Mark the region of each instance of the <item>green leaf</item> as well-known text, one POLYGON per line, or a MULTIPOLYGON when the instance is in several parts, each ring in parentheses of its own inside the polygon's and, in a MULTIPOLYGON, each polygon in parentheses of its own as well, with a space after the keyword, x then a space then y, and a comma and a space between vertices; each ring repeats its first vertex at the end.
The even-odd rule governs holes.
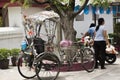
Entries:
POLYGON ((7 59, 10 55, 10 50, 5 48, 1 48, 0 51, 0 60, 5 59, 7 59))
POLYGON ((15 2, 19 0, 11 0, 10 3, 14 3, 15 2))
POLYGON ((11 56, 18 56, 18 55, 20 51, 20 49, 16 48, 14 48, 10 50, 11 52, 11 56))

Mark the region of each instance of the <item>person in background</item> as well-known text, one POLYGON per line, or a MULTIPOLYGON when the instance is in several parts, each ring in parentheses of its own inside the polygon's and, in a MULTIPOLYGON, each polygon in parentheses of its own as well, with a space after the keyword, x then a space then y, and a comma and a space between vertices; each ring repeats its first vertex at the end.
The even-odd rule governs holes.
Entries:
POLYGON ((101 68, 102 69, 106 69, 105 64, 105 56, 106 50, 105 52, 106 48, 106 43, 109 47, 110 44, 109 44, 107 32, 105 28, 104 23, 105 23, 104 18, 99 18, 98 20, 98 24, 95 30, 94 37, 94 45, 93 45, 95 53, 96 63, 95 68, 99 68, 98 65, 99 67, 98 62, 99 60, 101 68))
POLYGON ((90 48, 93 44, 93 40, 95 28, 96 25, 93 23, 91 23, 89 28, 87 32, 83 35, 82 40, 84 40, 84 44, 87 48, 89 46, 90 48))
POLYGON ((92 22, 88 30, 83 36, 82 38, 86 37, 87 36, 91 37, 92 39, 94 35, 95 27, 96 25, 93 23, 92 22))

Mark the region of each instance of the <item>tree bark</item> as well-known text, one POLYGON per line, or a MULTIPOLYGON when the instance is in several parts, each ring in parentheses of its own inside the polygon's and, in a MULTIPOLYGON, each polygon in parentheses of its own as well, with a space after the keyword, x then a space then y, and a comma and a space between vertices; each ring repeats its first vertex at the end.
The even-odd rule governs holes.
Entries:
POLYGON ((60 21, 61 22, 61 26, 63 31, 65 40, 69 40, 74 41, 76 40, 76 32, 73 25, 74 19, 73 17, 73 19, 69 19, 69 17, 65 17, 65 15, 63 19, 62 17, 60 21))

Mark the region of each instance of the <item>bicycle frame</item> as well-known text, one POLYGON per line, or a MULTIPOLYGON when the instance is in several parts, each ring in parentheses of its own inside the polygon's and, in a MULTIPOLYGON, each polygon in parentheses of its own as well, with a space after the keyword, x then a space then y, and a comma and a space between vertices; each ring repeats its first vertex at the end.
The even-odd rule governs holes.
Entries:
MULTIPOLYGON (((69 59, 67 60, 74 61, 77 56, 81 54, 81 51, 83 47, 83 44, 80 42, 74 42, 71 46, 65 47, 61 47, 60 51, 61 49, 63 53, 61 53, 63 54, 59 53, 61 58, 62 56, 63 58, 63 55, 69 56, 69 59), (72 54, 74 55, 67 55, 66 51, 67 52, 71 52, 67 54, 73 53, 72 54), (76 50, 76 48, 77 48, 77 49, 76 50)), ((62 59, 62 61, 63 61, 63 60, 62 59)))
POLYGON ((63 50, 62 50, 63 54, 59 53, 60 54, 60 57, 63 57, 63 56, 70 56, 70 57, 68 57, 68 59, 65 61, 65 59, 61 60, 62 63, 63 64, 65 63, 66 64, 67 63, 68 64, 68 70, 70 70, 73 64, 75 63, 81 64, 82 66, 87 72, 92 72, 94 70, 94 65, 96 65, 94 63, 95 62, 95 57, 94 57, 94 54, 93 51, 90 48, 84 47, 84 44, 82 42, 73 42, 73 45, 70 46, 67 46, 67 47, 63 48, 63 50), (86 65, 87 62, 88 64, 90 63, 93 64, 91 65, 91 69, 87 69, 87 65, 86 65), (73 55, 69 54, 69 52, 72 53, 73 55), (89 59, 90 59, 90 62, 89 62, 89 59), (67 55, 66 52, 68 53, 67 55), (73 47, 75 47, 75 49, 73 47), (66 51, 69 51, 69 52, 66 51), (91 59, 91 58, 93 58, 91 59), (91 61, 91 60, 93 60, 91 61), (74 54, 73 53, 74 53, 74 54), (68 55, 69 54, 69 55, 68 55))

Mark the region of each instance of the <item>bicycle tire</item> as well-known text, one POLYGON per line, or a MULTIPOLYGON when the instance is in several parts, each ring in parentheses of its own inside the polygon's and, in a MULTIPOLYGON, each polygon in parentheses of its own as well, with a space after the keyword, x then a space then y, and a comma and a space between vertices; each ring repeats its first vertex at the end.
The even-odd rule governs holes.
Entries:
POLYGON ((117 57, 116 59, 116 54, 106 54, 106 58, 105 61, 110 64, 112 64, 116 61, 117 57))
POLYGON ((47 52, 43 52, 44 54, 38 58, 40 60, 37 60, 37 63, 35 68, 36 70, 36 74, 39 80, 44 80, 42 79, 47 80, 54 80, 58 77, 60 70, 60 62, 58 57, 54 54, 50 52, 51 53, 47 52), (41 66, 40 70, 41 68, 40 72, 37 71, 37 67, 40 66, 41 66), (45 75, 46 74, 48 75, 45 75), (51 75, 52 74, 54 75, 51 75))
POLYGON ((17 68, 18 66, 18 72, 19 72, 21 76, 28 79, 33 78, 37 75, 36 74, 34 71, 30 70, 30 67, 27 65, 29 64, 27 60, 26 60, 28 57, 28 55, 25 55, 23 56, 18 59, 18 63, 17 68), (29 72, 29 73, 28 74, 28 72, 29 72))
MULTIPOLYGON (((17 65, 18 71, 22 77, 29 79, 34 78, 36 76, 35 67, 35 66, 32 60, 34 58, 33 56, 32 59, 30 59, 31 57, 30 53, 28 54, 26 54, 26 53, 22 51, 22 53, 20 57, 19 56, 17 65), (31 60, 31 62, 29 61, 31 60)), ((37 70, 40 71, 40 70, 41 69, 37 70)))
POLYGON ((90 49, 92 48, 83 48, 85 49, 81 50, 81 64, 84 69, 88 72, 90 72, 94 71, 95 65, 95 57, 94 52, 90 49))

